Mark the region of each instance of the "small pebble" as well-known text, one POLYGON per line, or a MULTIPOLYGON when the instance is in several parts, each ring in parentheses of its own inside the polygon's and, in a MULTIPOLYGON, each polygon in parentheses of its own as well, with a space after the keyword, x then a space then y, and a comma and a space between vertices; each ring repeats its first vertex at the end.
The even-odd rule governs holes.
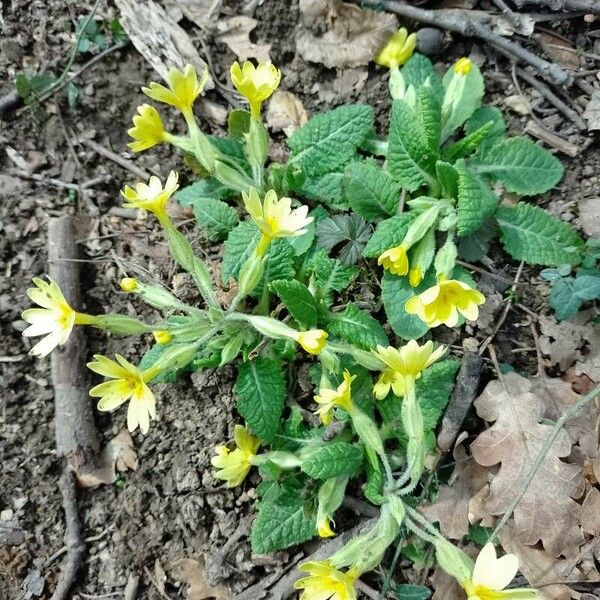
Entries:
POLYGON ((443 47, 444 33, 439 29, 428 27, 424 27, 417 31, 417 47, 418 51, 428 56, 435 56, 441 53, 443 47))

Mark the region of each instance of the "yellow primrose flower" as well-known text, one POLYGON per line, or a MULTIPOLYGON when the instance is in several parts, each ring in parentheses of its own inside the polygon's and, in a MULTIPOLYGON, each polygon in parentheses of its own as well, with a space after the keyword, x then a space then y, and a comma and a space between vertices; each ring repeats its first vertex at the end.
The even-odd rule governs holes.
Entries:
POLYGON ((404 377, 390 369, 385 369, 380 375, 373 389, 374 394, 378 400, 383 400, 389 393, 390 389, 392 389, 395 395, 401 398, 405 393, 405 386, 404 377))
POLYGON ((122 205, 125 207, 140 208, 148 211, 159 217, 165 214, 165 206, 169 199, 178 188, 178 175, 175 171, 171 171, 163 188, 159 178, 155 176, 151 176, 148 184, 140 183, 135 184, 135 190, 127 185, 121 192, 122 196, 128 201, 122 205))
POLYGON ((157 330, 152 332, 155 340, 157 344, 165 344, 169 343, 172 339, 172 335, 170 331, 166 330, 157 330))
POLYGON ((459 313, 469 320, 474 321, 478 318, 479 311, 478 306, 485 302, 484 295, 463 282, 449 279, 438 279, 438 284, 411 298, 405 303, 405 309, 407 313, 416 315, 431 328, 444 324, 449 327, 456 327, 459 313))
POLYGON ((391 36, 385 45, 374 59, 377 64, 392 69, 404 64, 412 55, 417 43, 417 37, 415 33, 408 35, 406 28, 401 28, 391 36))
POLYGON ((313 217, 307 217, 308 207, 304 205, 292 210, 290 198, 285 197, 278 199, 276 192, 272 190, 267 191, 262 202, 258 192, 255 188, 251 188, 249 193, 242 192, 245 207, 262 234, 262 238, 257 249, 257 253, 260 257, 265 253, 271 240, 275 238, 294 237, 306 233, 306 227, 313 221, 313 217))
POLYGON ((470 72, 471 68, 471 63, 470 59, 466 57, 462 57, 454 64, 453 69, 455 74, 466 75, 470 72))
POLYGON ((356 600, 355 582, 358 577, 358 573, 354 568, 344 572, 337 570, 332 564, 327 561, 310 561, 303 564, 298 567, 300 571, 308 573, 308 576, 302 578, 295 582, 294 588, 302 591, 299 600, 356 600))
POLYGON ((88 315, 78 313, 70 307, 57 284, 50 277, 47 282, 39 278, 32 278, 36 287, 27 290, 27 294, 31 300, 42 308, 33 308, 23 311, 22 318, 31 325, 22 333, 25 337, 40 336, 46 336, 29 351, 31 355, 42 357, 47 356, 56 346, 65 344, 75 324, 93 324, 94 318, 88 315))
POLYGON ((215 475, 217 478, 226 481, 226 487, 235 487, 241 483, 246 477, 252 465, 252 461, 260 445, 260 441, 241 425, 236 425, 234 429, 234 438, 236 446, 235 450, 231 451, 224 445, 220 445, 215 448, 216 454, 211 460, 211 464, 218 469, 215 475))
POLYGON ((332 521, 328 516, 324 515, 322 519, 317 521, 317 532, 319 537, 323 538, 334 537, 336 533, 332 530, 331 525, 332 521))
POLYGON ((315 413, 320 416, 321 420, 324 425, 330 424, 333 418, 333 408, 338 407, 348 411, 352 408, 351 391, 351 383, 357 377, 354 375, 350 375, 349 371, 345 370, 343 376, 343 381, 336 390, 328 388, 319 390, 320 394, 314 396, 314 400, 319 406, 315 413))
POLYGON ((409 283, 411 287, 416 287, 420 284, 423 279, 423 274, 422 270, 419 266, 415 266, 410 269, 409 274, 409 283))
POLYGON ((377 350, 372 353, 386 364, 393 373, 402 377, 417 379, 425 369, 435 362, 445 354, 446 350, 446 346, 440 346, 435 350, 433 350, 433 342, 429 341, 421 346, 414 340, 410 340, 407 344, 398 349, 391 346, 385 347, 378 345, 377 350))
POLYGON ((134 278, 122 278, 120 282, 120 287, 122 291, 129 292, 135 292, 138 287, 138 280, 134 278))
POLYGON ((128 143, 128 147, 135 152, 139 152, 150 148, 158 144, 169 140, 171 136, 165 131, 163 123, 159 113, 154 107, 148 104, 143 104, 137 107, 138 114, 133 117, 133 127, 127 131, 128 135, 135 141, 128 143))
POLYGON ((318 355, 325 347, 328 334, 324 330, 318 329, 312 329, 310 330, 296 333, 294 338, 297 343, 302 346, 303 349, 310 354, 318 355))
POLYGON ((207 69, 205 69, 199 82, 195 68, 191 65, 187 63, 183 72, 176 68, 171 68, 167 76, 168 87, 152 81, 148 87, 143 87, 142 90, 147 96, 157 101, 176 107, 184 113, 190 112, 193 104, 197 97, 203 92, 209 77, 207 69))
POLYGON ((379 256, 378 260, 378 264, 382 266, 393 274, 403 276, 407 274, 409 270, 409 263, 407 253, 407 248, 402 244, 398 245, 398 246, 388 249, 379 256))
POLYGON ((156 400, 147 383, 159 373, 152 367, 143 371, 128 361, 122 355, 116 354, 116 362, 102 355, 94 355, 95 361, 87 364, 88 368, 94 372, 111 379, 92 388, 89 393, 91 397, 100 397, 97 407, 101 411, 112 411, 128 400, 127 423, 129 431, 133 431, 139 426, 142 433, 146 434, 149 429, 149 418, 156 420, 156 400))
POLYGON ((488 542, 483 548, 476 559, 471 578, 459 583, 468 594, 468 600, 500 600, 504 598, 512 600, 526 600, 536 598, 536 591, 530 588, 504 589, 513 579, 519 570, 519 558, 513 554, 507 554, 501 558, 497 558, 495 549, 493 544, 488 542))
POLYGON ((249 61, 245 61, 242 67, 237 61, 232 64, 230 72, 232 82, 235 87, 246 99, 249 102, 253 118, 260 119, 261 104, 272 95, 279 85, 281 77, 281 71, 269 62, 262 62, 256 67, 249 61))

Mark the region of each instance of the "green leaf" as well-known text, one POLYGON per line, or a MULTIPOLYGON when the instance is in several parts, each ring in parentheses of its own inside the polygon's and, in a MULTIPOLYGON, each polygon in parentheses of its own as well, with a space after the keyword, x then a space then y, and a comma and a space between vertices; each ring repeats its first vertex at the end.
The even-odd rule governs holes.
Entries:
POLYGON ((498 227, 495 220, 491 220, 484 224, 479 230, 472 234, 458 239, 458 255, 461 259, 472 262, 478 262, 486 256, 490 248, 492 241, 497 237, 498 231, 498 227))
POLYGON ((278 429, 284 405, 285 395, 285 383, 281 365, 278 361, 259 356, 255 359, 241 364, 238 369, 238 375, 236 383, 237 409, 253 432, 262 440, 267 443, 272 441, 278 429))
POLYGON ((465 122, 465 132, 468 137, 485 126, 488 122, 492 122, 492 127, 488 134, 487 140, 491 142, 497 142, 499 138, 504 138, 506 131, 506 125, 501 110, 497 107, 485 105, 477 109, 469 119, 465 122))
POLYGON ((438 180, 442 188, 443 197, 453 199, 458 197, 458 173, 455 167, 444 161, 436 161, 436 172, 438 180))
POLYGON ((492 538, 493 534, 493 527, 484 527, 480 525, 470 525, 468 534, 465 537, 479 546, 483 546, 492 538))
POLYGON ((67 98, 68 104, 70 108, 75 108, 79 97, 79 89, 73 82, 69 82, 67 86, 67 98))
POLYGON ((458 214, 457 229, 459 236, 465 237, 479 230, 487 220, 493 216, 497 209, 499 202, 496 195, 485 182, 476 176, 465 166, 464 161, 460 160, 456 165, 456 169, 459 175, 458 184, 458 193, 457 210, 458 214))
POLYGON ((414 110, 405 102, 401 100, 393 101, 389 136, 388 161, 388 169, 392 176, 405 188, 409 191, 414 191, 425 184, 434 180, 435 166, 437 150, 429 147, 427 135, 420 125, 414 110))
POLYGON ((372 107, 363 105, 345 105, 328 112, 322 113, 314 117, 305 125, 294 133, 287 141, 288 145, 292 151, 291 162, 301 165, 309 177, 314 177, 334 171, 348 163, 354 157, 357 148, 369 134, 373 126, 374 117, 372 107))
POLYGON ((494 122, 490 121, 481 127, 457 142, 453 144, 446 149, 442 151, 442 157, 449 162, 453 162, 457 159, 467 157, 476 151, 489 136, 494 126, 494 122))
POLYGON ((312 257, 311 261, 310 268, 314 276, 319 299, 323 299, 327 303, 331 303, 332 297, 334 291, 340 292, 346 289, 356 278, 359 273, 359 269, 354 266, 345 266, 338 260, 330 258, 326 255, 325 251, 320 250, 312 257))
POLYGON ((350 265, 356 263, 360 257, 363 250, 372 233, 372 227, 361 216, 354 214, 336 214, 331 217, 322 219, 316 226, 317 245, 328 250, 338 246, 336 253, 343 265, 350 265))
POLYGON ((388 321, 394 332, 404 340, 418 339, 427 333, 429 327, 415 315, 408 314, 405 309, 406 302, 416 294, 420 293, 435 283, 431 276, 426 276, 417 288, 411 288, 407 277, 399 277, 386 271, 383 276, 381 283, 383 302, 388 321))
POLYGON ((363 252, 363 256, 370 258, 377 257, 386 250, 400 244, 403 240, 408 230, 409 225, 415 217, 413 210, 390 218, 380 222, 377 226, 375 231, 369 240, 363 252))
POLYGON ((344 175, 340 172, 327 173, 321 176, 312 178, 307 178, 298 192, 306 198, 317 201, 334 210, 344 210, 348 208, 348 204, 344 196, 342 184, 344 175))
MULTIPOLYGON (((157 362, 167 350, 171 350, 178 343, 173 342, 166 344, 155 344, 148 350, 145 353, 140 360, 139 367, 142 371, 151 367, 157 362)), ((184 366, 180 368, 164 370, 158 376, 153 379, 153 383, 175 383, 181 376, 190 371, 189 365, 184 366)))
POLYGON ((584 245, 582 240, 574 229, 567 223, 551 215, 541 208, 521 202, 514 207, 500 206, 496 214, 497 220, 501 230, 501 238, 506 251, 514 258, 532 264, 537 264, 547 266, 556 266, 564 264, 577 265, 581 260, 581 251, 584 245))
POLYGON ((15 88, 19 96, 24 100, 30 95, 31 91, 31 87, 29 79, 24 73, 18 73, 15 78, 14 85, 15 83, 15 88))
POLYGON ((400 584, 395 589, 394 593, 397 600, 428 600, 431 595, 431 590, 425 586, 409 584, 400 584))
POLYGON ((230 137, 241 142, 245 140, 245 135, 249 132, 250 126, 250 120, 251 116, 249 111, 237 109, 233 109, 229 114, 228 119, 228 131, 230 137))
POLYGON ((210 197, 222 199, 230 197, 234 192, 224 186, 217 180, 213 178, 208 178, 193 183, 180 189, 175 196, 176 201, 182 206, 193 206, 197 199, 210 197))
POLYGON ((434 92, 436 96, 440 101, 443 97, 443 87, 441 79, 431 61, 425 56, 416 52, 405 64, 402 68, 401 73, 407 86, 412 85, 417 91, 424 86, 429 86, 434 92))
POLYGON ((204 197, 206 198, 198 198, 193 201, 193 208, 196 221, 199 227, 211 241, 222 241, 238 223, 239 219, 237 211, 233 208, 220 200, 204 197))
MULTIPOLYGON (((484 92, 485 87, 483 78, 479 69, 475 64, 471 63, 471 68, 468 74, 464 75, 464 86, 459 98, 455 98, 452 104, 452 109, 451 113, 444 124, 441 137, 443 141, 447 140, 450 135, 467 121, 475 112, 480 107, 484 92)), ((447 93, 450 83, 454 77, 454 70, 451 66, 443 77, 443 85, 447 93)))
POLYGON ((129 39, 126 32, 118 18, 113 18, 110 23, 110 27, 113 43, 117 45, 123 46, 128 43, 129 39))
POLYGON ((269 286, 281 299, 283 303, 294 319, 303 324, 309 327, 315 326, 317 322, 317 304, 315 299, 307 287, 298 281, 293 279, 272 281, 269 286))
POLYGON ((531 195, 544 193, 556 185, 562 177, 564 169, 561 163, 556 157, 539 145, 527 138, 521 137, 514 137, 482 149, 482 152, 475 156, 470 164, 477 173, 501 182, 508 191, 523 195, 531 195))
POLYGON ((441 128, 441 107, 440 102, 431 87, 423 87, 417 93, 417 114, 421 128, 425 135, 427 147, 430 153, 438 154, 440 144, 441 128))
POLYGON ((295 252, 286 239, 279 239, 273 241, 270 246, 267 255, 265 264, 263 277, 253 292, 253 295, 260 297, 264 290, 264 285, 276 280, 287 279, 294 279, 296 272, 294 259, 295 257, 295 252))
POLYGON ((424 427, 426 431, 435 431, 447 405, 454 386, 456 376, 460 363, 454 359, 446 359, 435 363, 426 369, 423 373, 421 378, 417 382, 416 390, 418 399, 423 415, 424 427))
POLYGON ((309 517, 306 513, 302 495, 298 491, 286 489, 274 498, 269 494, 258 504, 258 514, 252 525, 251 534, 251 543, 252 551, 257 554, 265 554, 301 543, 314 536, 316 525, 314 515, 309 517))
POLYGON ((346 169, 343 180, 343 189, 350 208, 367 220, 377 220, 395 215, 399 202, 401 187, 375 161, 353 162, 346 169))
POLYGON ((341 441, 336 442, 330 442, 311 453, 304 459, 300 469, 314 479, 319 479, 324 480, 339 476, 356 476, 360 470, 363 460, 363 451, 362 446, 341 441))
POLYGON ((592 274, 582 274, 580 270, 576 277, 574 285, 574 293, 584 301, 588 301, 595 300, 600 297, 600 272, 596 271, 592 274))
POLYGON ((368 460, 366 462, 366 475, 367 479, 365 484, 363 487, 363 493, 370 502, 376 505, 380 505, 384 503, 385 499, 382 493, 384 481, 384 473, 378 456, 367 448, 366 452, 368 460))
POLYGON ((565 320, 577 314, 583 304, 583 300, 576 295, 573 288, 574 278, 562 278, 555 281, 551 288, 549 298, 549 306, 553 309, 558 320, 565 320))
POLYGON ((248 221, 241 222, 232 230, 224 244, 223 257, 221 271, 221 280, 224 285, 232 278, 237 279, 241 266, 251 255, 259 239, 260 235, 258 230, 254 224, 248 221))
POLYGON ((368 313, 360 309, 354 303, 348 303, 346 309, 341 313, 337 314, 329 325, 329 332, 344 340, 365 350, 373 349, 378 345, 388 346, 389 341, 382 327, 378 321, 368 313))

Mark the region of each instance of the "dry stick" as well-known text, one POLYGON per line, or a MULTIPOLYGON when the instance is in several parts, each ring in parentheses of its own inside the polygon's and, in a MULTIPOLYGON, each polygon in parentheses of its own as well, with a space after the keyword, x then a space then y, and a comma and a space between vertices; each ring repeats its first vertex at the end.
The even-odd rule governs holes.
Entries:
POLYGON ((520 8, 530 5, 540 6, 548 8, 554 11, 566 10, 577 11, 582 11, 588 13, 593 13, 600 14, 600 2, 597 0, 514 0, 515 5, 520 8))
POLYGON ((94 151, 118 164, 128 170, 141 179, 148 180, 150 176, 150 174, 133 163, 92 140, 81 138, 77 140, 78 142, 88 147, 94 151))
POLYGON ((468 11, 438 10, 429 10, 410 5, 402 0, 367 0, 367 4, 393 12, 403 17, 455 32, 467 37, 474 37, 484 40, 497 50, 507 54, 518 60, 529 64, 539 71, 541 75, 556 84, 561 86, 570 85, 573 81, 573 76, 556 64, 547 61, 519 45, 495 33, 491 29, 469 17, 468 11))
POLYGON ((537 79, 529 72, 521 68, 517 68, 515 73, 536 89, 552 104, 569 119, 581 130, 585 130, 586 126, 583 120, 575 110, 570 107, 564 102, 545 84, 537 79))
MULTIPOLYGON (((81 534, 81 528, 77 511, 75 478, 74 471, 93 468, 95 456, 98 450, 98 439, 88 392, 86 372, 81 358, 85 353, 85 338, 81 329, 75 327, 63 349, 53 351, 51 358, 51 368, 55 405, 55 440, 58 454, 66 458, 65 470, 59 482, 62 495, 66 522, 65 544, 67 548, 67 556, 51 600, 62 600, 67 598, 81 564, 85 547, 81 534)), ((70 306, 77 310, 81 306, 79 275, 78 251, 73 220, 69 215, 50 220, 48 234, 48 258, 50 275, 60 288, 70 306)))
POLYGON ((600 395, 600 385, 578 400, 575 404, 562 414, 555 424, 550 434, 534 460, 530 469, 519 488, 519 491, 500 519, 489 539, 491 540, 495 539, 502 528, 508 521, 517 506, 523 497, 534 478, 543 461, 559 433, 567 421, 573 417, 588 404, 600 395))

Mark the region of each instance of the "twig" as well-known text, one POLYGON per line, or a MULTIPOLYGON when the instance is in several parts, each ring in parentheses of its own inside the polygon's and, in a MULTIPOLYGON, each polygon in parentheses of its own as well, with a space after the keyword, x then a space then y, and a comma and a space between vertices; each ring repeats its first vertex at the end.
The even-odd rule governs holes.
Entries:
POLYGON ((61 573, 53 594, 50 600, 62 600, 66 599, 71 588, 74 583, 82 561, 85 550, 81 535, 81 526, 77 510, 75 476, 70 467, 66 466, 59 482, 59 486, 63 497, 63 508, 65 513, 67 558, 61 569, 61 573))
POLYGON ((574 405, 564 412, 556 422, 550 434, 534 460, 530 469, 518 489, 518 492, 500 519, 489 539, 492 540, 496 538, 499 532, 509 519, 526 492, 534 478, 543 461, 559 433, 567 421, 581 411, 584 407, 595 399, 600 395, 600 385, 599 385, 577 401, 574 405))
POLYGON ((107 176, 99 176, 82 183, 83 184, 76 184, 67 182, 54 178, 44 176, 40 174, 31 173, 30 174, 18 169, 13 169, 8 172, 23 179, 34 181, 44 184, 48 184, 57 187, 77 191, 88 189, 94 187, 107 181, 107 176))
POLYGON ((489 43, 491 47, 517 60, 531 65, 543 76, 557 85, 568 86, 573 82, 573 76, 558 65, 547 61, 519 45, 493 32, 490 28, 475 20, 469 15, 469 11, 459 10, 427 10, 409 4, 402 0, 368 0, 368 4, 393 12, 405 18, 414 20, 460 34, 466 37, 473 37, 481 39, 489 43))
POLYGON ((499 281, 513 285, 514 281, 510 279, 487 270, 467 262, 460 260, 456 260, 456 264, 458 264, 464 267, 479 273, 490 277, 499 281))
POLYGON ((497 322, 492 333, 482 342, 478 351, 479 356, 482 356, 488 346, 493 340, 497 334, 507 317, 512 305, 516 289, 523 270, 524 263, 522 260, 518 268, 511 290, 511 295, 507 302, 504 310, 500 318, 497 322))
POLYGON ((118 164, 128 170, 141 179, 148 180, 150 176, 148 172, 134 164, 134 163, 124 158, 92 140, 79 137, 78 142, 88 147, 94 151, 118 164))
POLYGON ((517 13, 513 12, 509 6, 502 0, 492 0, 492 1, 517 29, 521 26, 521 17, 517 13))
POLYGON ((445 412, 437 441, 438 445, 443 452, 449 451, 455 440, 477 393, 484 359, 480 355, 465 351, 452 395, 445 412))
POLYGON ((20 107, 23 103, 23 99, 15 90, 11 92, 0 98, 0 118, 7 112, 11 111, 20 107))
POLYGON ((517 67, 516 70, 517 75, 527 82, 533 87, 554 106, 570 120, 581 130, 585 130, 586 126, 583 120, 575 110, 570 107, 564 102, 544 83, 540 81, 530 73, 524 69, 517 67))
POLYGON ((530 5, 541 6, 554 11, 566 10, 575 11, 582 11, 586 13, 600 14, 600 2, 597 0, 514 0, 515 5, 519 8, 530 5))

